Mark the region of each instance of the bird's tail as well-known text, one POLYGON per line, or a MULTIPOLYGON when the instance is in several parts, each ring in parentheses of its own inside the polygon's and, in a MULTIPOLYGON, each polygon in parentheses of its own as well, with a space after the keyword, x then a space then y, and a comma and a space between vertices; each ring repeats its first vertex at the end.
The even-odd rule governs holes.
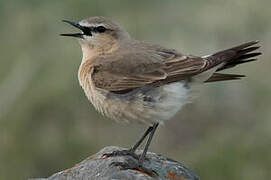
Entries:
POLYGON ((232 74, 228 74, 216 73, 219 71, 234 67, 241 64, 251 62, 256 60, 258 60, 254 58, 262 54, 261 52, 256 52, 254 51, 260 48, 260 46, 254 46, 260 42, 258 41, 250 41, 252 42, 245 43, 235 47, 221 51, 220 51, 216 53, 205 57, 207 59, 211 61, 214 60, 222 62, 223 65, 217 69, 215 73, 207 80, 205 82, 223 81, 228 80, 234 80, 239 79, 245 75, 232 74))

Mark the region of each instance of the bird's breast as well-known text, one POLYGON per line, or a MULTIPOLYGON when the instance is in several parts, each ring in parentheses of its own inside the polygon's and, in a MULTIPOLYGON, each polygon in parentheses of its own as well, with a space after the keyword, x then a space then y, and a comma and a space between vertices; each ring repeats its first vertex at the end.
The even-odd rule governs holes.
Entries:
POLYGON ((97 111, 106 116, 119 122, 130 122, 130 121, 143 123, 147 124, 151 124, 155 122, 161 123, 164 121, 169 119, 177 113, 182 107, 185 104, 189 101, 189 88, 185 84, 185 82, 179 82, 173 83, 159 87, 145 86, 136 89, 128 93, 124 94, 116 94, 96 87, 90 77, 88 80, 81 80, 82 86, 86 95, 93 105, 97 111))

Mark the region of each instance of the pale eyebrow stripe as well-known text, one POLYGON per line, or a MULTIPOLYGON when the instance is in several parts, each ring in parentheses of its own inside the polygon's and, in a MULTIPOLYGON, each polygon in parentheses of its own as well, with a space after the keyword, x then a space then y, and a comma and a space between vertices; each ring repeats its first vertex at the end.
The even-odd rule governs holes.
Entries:
POLYGON ((102 26, 106 27, 103 23, 99 23, 95 24, 97 23, 93 24, 90 24, 86 22, 80 22, 78 23, 82 26, 89 27, 95 27, 102 26))

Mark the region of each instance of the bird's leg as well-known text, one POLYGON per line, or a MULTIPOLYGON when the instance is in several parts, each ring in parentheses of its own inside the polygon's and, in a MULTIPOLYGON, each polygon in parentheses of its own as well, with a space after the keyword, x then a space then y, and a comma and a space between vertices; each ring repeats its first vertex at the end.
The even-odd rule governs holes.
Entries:
POLYGON ((148 139, 142 154, 140 157, 139 162, 139 166, 140 166, 142 165, 144 160, 145 160, 145 157, 151 142, 155 132, 159 124, 160 123, 156 123, 154 124, 148 139))
POLYGON ((136 143, 133 147, 127 150, 118 151, 114 151, 111 153, 106 153, 102 156, 110 157, 115 156, 126 156, 128 155, 134 157, 135 159, 139 159, 137 155, 135 153, 136 150, 144 140, 148 134, 152 132, 153 128, 153 126, 150 126, 144 133, 141 137, 136 143))
POLYGON ((144 133, 142 137, 141 135, 141 137, 136 143, 130 150, 131 152, 135 152, 136 150, 144 140, 148 134, 152 132, 153 128, 153 126, 150 126, 144 133))
MULTIPOLYGON (((142 154, 137 162, 138 163, 132 163, 118 162, 114 162, 110 165, 119 166, 123 169, 133 169, 145 171, 146 173, 153 174, 157 174, 154 170, 147 168, 143 166, 143 163, 145 159, 146 155, 147 152, 153 137, 156 130, 159 124, 160 123, 156 123, 151 127, 153 128, 149 128, 145 133, 145 137, 147 136, 146 133, 149 134, 148 131, 149 129, 150 133, 150 134, 144 149, 142 154)), ((142 137, 138 142, 140 145, 143 140, 142 139, 141 141, 142 137)), ((137 143, 135 146, 136 149, 138 146, 136 147, 137 143)))

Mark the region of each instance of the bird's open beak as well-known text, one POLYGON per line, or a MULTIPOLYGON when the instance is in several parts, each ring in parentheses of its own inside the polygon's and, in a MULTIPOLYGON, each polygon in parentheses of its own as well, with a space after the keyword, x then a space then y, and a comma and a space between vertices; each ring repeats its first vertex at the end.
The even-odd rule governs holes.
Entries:
POLYGON ((68 36, 72 37, 83 38, 84 33, 85 34, 89 34, 88 29, 86 27, 82 26, 78 23, 73 22, 66 20, 62 20, 62 21, 71 25, 81 30, 83 33, 79 33, 67 34, 59 34, 62 36, 68 36))

